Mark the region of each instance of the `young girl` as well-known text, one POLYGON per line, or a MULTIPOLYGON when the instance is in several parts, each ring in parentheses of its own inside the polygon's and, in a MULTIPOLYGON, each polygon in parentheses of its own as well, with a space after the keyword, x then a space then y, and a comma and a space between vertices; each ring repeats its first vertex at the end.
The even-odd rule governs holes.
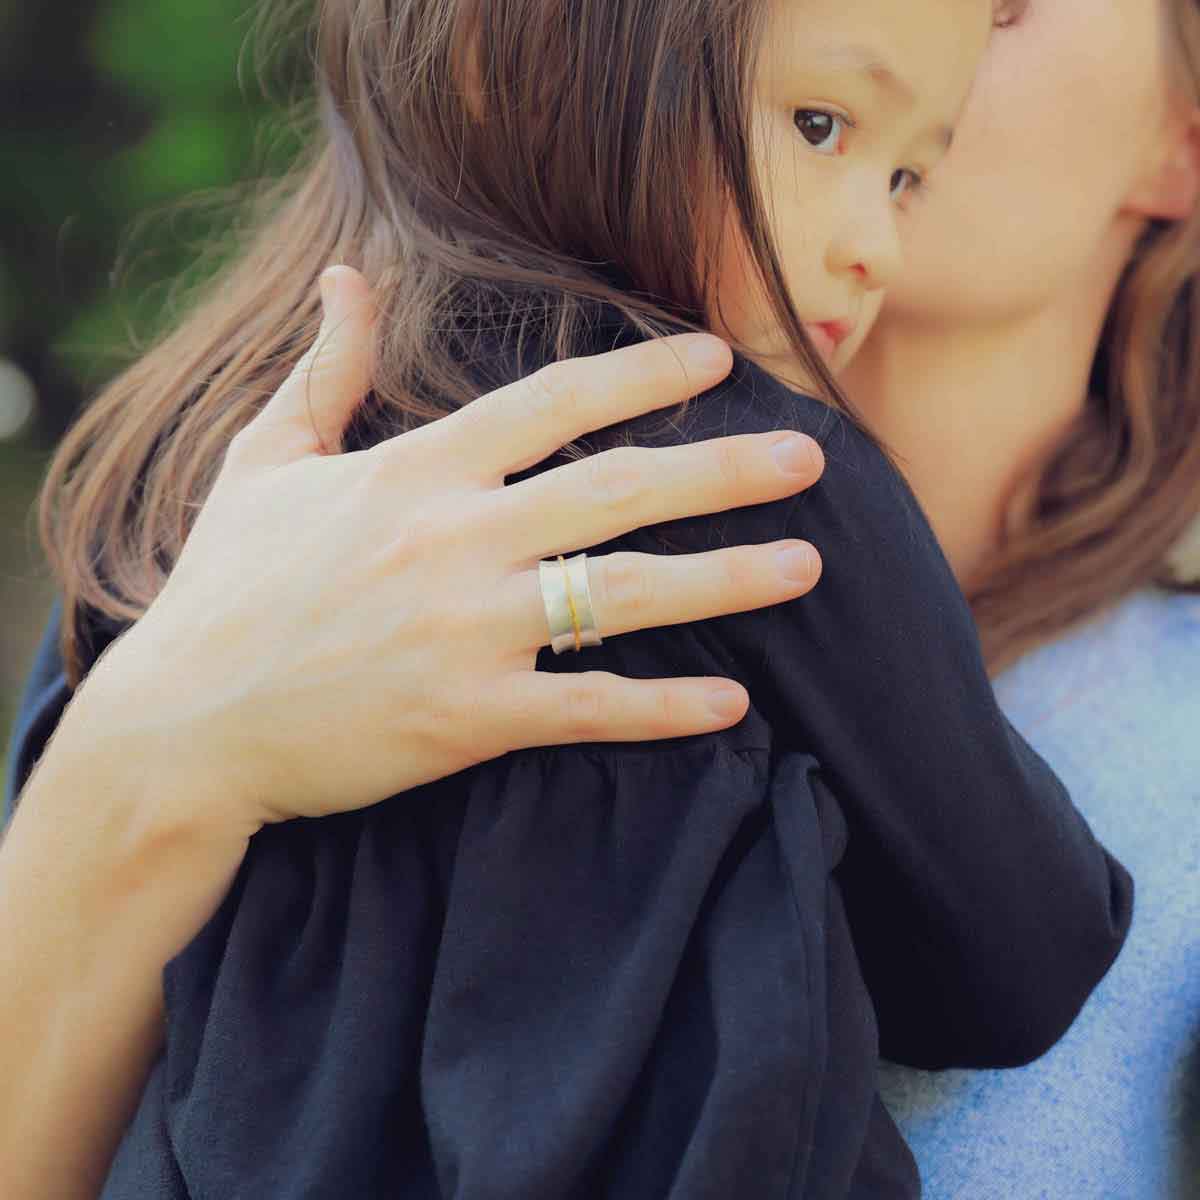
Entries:
MULTIPOLYGON (((362 811, 266 826, 255 838, 222 908, 166 970, 167 1047, 113 1165, 104 1196, 901 1197, 919 1193, 914 1164, 875 1093, 876 1055, 919 1066, 1012 1065, 1037 1057, 1062 1034, 1118 952, 1131 918, 1132 881, 1091 835, 1058 780, 998 712, 967 607, 919 507, 882 450, 847 414, 829 376, 863 338, 898 260, 893 210, 945 152, 993 14, 982 0, 810 0, 774 4, 631 0, 607 4, 426 2, 393 5, 386 20, 366 5, 328 4, 330 130, 341 156, 318 177, 353 194, 376 223, 361 238, 364 255, 389 228, 398 261, 394 320, 384 328, 376 393, 404 395, 418 420, 569 351, 610 349, 655 331, 712 326, 739 349, 731 377, 669 421, 639 419, 595 440, 680 443, 709 433, 798 428, 819 438, 828 461, 823 480, 801 499, 683 521, 661 533, 688 550, 799 535, 836 550, 812 596, 767 610, 627 636, 576 655, 540 657, 544 670, 723 674, 746 684, 754 704, 740 725, 719 734, 648 743, 586 744, 516 752, 362 811), (861 647, 855 669, 844 666, 846 637, 861 647)), ((655 549, 655 536, 638 531, 603 548, 655 549)), ((360 446, 383 436, 371 425, 354 434, 360 446)), ((420 553, 417 533, 393 553, 420 553)))

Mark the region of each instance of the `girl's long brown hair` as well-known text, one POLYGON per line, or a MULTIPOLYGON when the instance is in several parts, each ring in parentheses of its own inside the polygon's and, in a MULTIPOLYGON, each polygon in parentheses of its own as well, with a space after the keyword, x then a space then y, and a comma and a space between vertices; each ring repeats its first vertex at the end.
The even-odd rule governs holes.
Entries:
MULTIPOLYGON (((767 0, 321 0, 315 26, 316 95, 301 153, 285 176, 259 189, 213 247, 225 264, 192 289, 184 312, 100 392, 57 447, 38 500, 39 536, 65 601, 61 651, 73 687, 95 661, 90 630, 119 628, 139 618, 161 589, 220 468, 228 442, 278 388, 319 329, 316 277, 332 262, 350 263, 372 283, 380 313, 374 385, 355 421, 354 441, 370 445, 472 400, 479 389, 469 368, 472 339, 503 322, 516 339, 536 335, 559 357, 570 357, 598 305, 613 305, 646 336, 706 327, 706 302, 719 247, 702 236, 732 204, 774 312, 827 402, 856 416, 802 332, 771 237, 750 153, 750 92, 767 0)), ((1090 419, 1043 466, 1034 518, 1013 534, 974 601, 990 665, 1003 665, 1025 647, 1161 575, 1167 551, 1200 508, 1200 334, 1191 305, 1198 233, 1194 225, 1152 230, 1115 298, 1090 419)), ((270 41, 292 18, 264 7, 258 29, 270 41)), ((1200 45, 1191 19, 1179 32, 1193 50, 1200 45)), ((1173 0, 1193 18, 1195 0, 1173 0)))
MULTIPOLYGON (((767 0, 320 0, 315 26, 315 121, 291 170, 251 198, 248 216, 224 237, 225 264, 192 292, 189 312, 98 394, 56 449, 39 500, 39 535, 64 597, 63 659, 74 685, 94 660, 88 631, 135 621, 159 593, 222 463, 227 444, 279 387, 320 326, 316 279, 330 263, 350 263, 372 284, 380 316, 373 387, 352 427, 354 441, 367 445, 444 414, 479 394, 471 346, 502 323, 518 346, 534 335, 555 357, 571 357, 593 315, 612 305, 645 336, 704 328, 718 240, 726 205, 732 203, 777 317, 830 404, 851 409, 804 333, 768 230, 750 148, 750 92, 767 0)), ((264 3, 256 30, 266 45, 293 20, 283 10, 264 3)))

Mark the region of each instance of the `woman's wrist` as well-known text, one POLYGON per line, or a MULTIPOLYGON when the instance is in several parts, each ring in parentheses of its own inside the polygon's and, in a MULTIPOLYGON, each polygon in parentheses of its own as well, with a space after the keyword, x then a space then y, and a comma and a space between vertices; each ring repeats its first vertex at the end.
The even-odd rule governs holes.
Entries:
POLYGON ((174 677, 156 644, 146 616, 107 648, 82 681, 56 727, 34 774, 48 768, 95 793, 100 788, 101 810, 111 822, 110 835, 121 825, 131 854, 137 856, 153 846, 206 847, 222 859, 232 852, 244 853, 246 842, 263 824, 252 816, 252 784, 237 763, 233 747, 202 730, 200 714, 189 712, 188 681, 174 677))
POLYGON ((41 906, 45 917, 59 922, 64 944, 73 945, 78 977, 94 969, 101 974, 130 954, 154 971, 156 988, 162 966, 191 940, 224 898, 246 852, 252 830, 244 823, 219 819, 206 791, 209 778, 172 768, 150 741, 137 742, 90 718, 88 699, 79 693, 69 705, 24 790, 5 836, 1 884, 10 903, 15 889, 29 888, 29 903, 41 906))
POLYGON ((166 770, 152 748, 135 746, 123 736, 106 739, 88 703, 73 700, 26 786, 0 846, 0 1195, 77 1198, 96 1195, 121 1134, 133 1113, 164 1035, 163 968, 198 932, 229 891, 249 844, 245 831, 187 815, 203 811, 202 782, 166 770))

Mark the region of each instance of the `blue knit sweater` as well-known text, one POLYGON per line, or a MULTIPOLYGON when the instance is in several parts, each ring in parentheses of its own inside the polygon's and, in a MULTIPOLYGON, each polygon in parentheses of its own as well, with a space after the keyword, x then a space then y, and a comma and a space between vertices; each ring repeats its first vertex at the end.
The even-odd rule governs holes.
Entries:
POLYGON ((1064 1039, 1034 1064, 1016 1070, 923 1072, 885 1064, 882 1093, 919 1161, 926 1200, 1188 1200, 1200 1197, 1200 598, 1146 591, 1076 632, 1029 654, 996 681, 996 692, 1009 718, 1061 776, 1096 835, 1131 870, 1137 889, 1132 929, 1124 949, 1064 1039))

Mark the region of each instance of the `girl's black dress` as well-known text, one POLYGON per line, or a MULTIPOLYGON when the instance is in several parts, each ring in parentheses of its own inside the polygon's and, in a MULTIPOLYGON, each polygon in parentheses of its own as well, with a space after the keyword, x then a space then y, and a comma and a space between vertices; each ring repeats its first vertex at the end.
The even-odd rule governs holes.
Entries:
MULTIPOLYGON (((823 480, 795 498, 634 532, 591 550, 692 551, 800 535, 822 550, 825 574, 811 595, 765 610, 615 637, 580 654, 540 653, 543 671, 609 670, 631 676, 726 675, 747 685, 753 708, 733 730, 658 742, 573 745, 516 752, 354 813, 267 827, 254 837, 231 891, 204 929, 166 968, 167 1042, 111 1169, 103 1200, 382 1197, 472 1200, 888 1198, 919 1195, 916 1166, 875 1092, 877 1055, 922 1068, 1016 1065, 1040 1055, 1064 1032, 1119 950, 1131 920, 1132 880, 1094 838, 1056 777, 1000 713, 986 676, 971 615, 918 504, 901 478, 851 421, 739 358, 729 379, 679 412, 651 414, 590 439, 599 449, 625 431, 643 445, 794 427, 816 436, 828 457, 823 480)), ((67 700, 55 643, 57 604, 17 722, 9 781, 10 804, 67 700)), ((479 369, 482 387, 525 370, 498 353, 479 369)), ((596 351, 637 339, 619 323, 596 326, 596 351)), ((98 627, 96 654, 118 632, 98 627)))

